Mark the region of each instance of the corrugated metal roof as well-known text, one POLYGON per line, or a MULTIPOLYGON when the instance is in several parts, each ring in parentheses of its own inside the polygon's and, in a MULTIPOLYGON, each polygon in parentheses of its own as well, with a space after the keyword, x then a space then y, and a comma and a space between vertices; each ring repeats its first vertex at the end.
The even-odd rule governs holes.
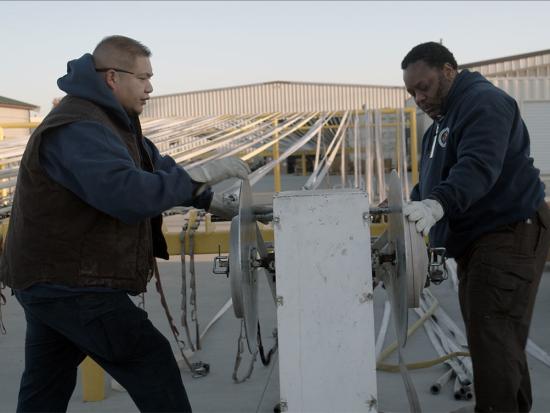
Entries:
POLYGON ((486 76, 491 77, 546 77, 550 76, 550 50, 545 50, 506 57, 481 61, 459 65, 459 69, 468 69, 473 71, 477 71, 486 76))
POLYGON ((401 89, 401 86, 383 85, 362 84, 342 83, 305 82, 293 81, 284 81, 279 80, 275 81, 263 82, 224 87, 198 90, 183 92, 161 95, 155 97, 167 97, 198 93, 205 93, 231 90, 258 86, 277 85, 301 85, 324 86, 353 87, 373 87, 394 88, 401 89))
POLYGON ((339 111, 359 109, 365 104, 371 109, 387 107, 403 107, 406 96, 405 88, 401 86, 387 86, 302 82, 275 81, 271 82, 253 84, 158 96, 152 98, 144 110, 143 116, 157 118, 161 117, 182 116, 186 117, 209 116, 228 114, 243 114, 279 112, 284 113, 318 111, 339 111))
POLYGON ((0 97, 0 106, 3 107, 13 107, 31 109, 39 109, 39 106, 38 106, 20 101, 13 99, 1 96, 0 97))
POLYGON ((491 59, 480 61, 473 62, 459 65, 458 67, 459 69, 470 68, 476 66, 480 66, 492 64, 505 62, 507 61, 524 59, 537 56, 550 55, 550 49, 543 50, 504 57, 491 59))

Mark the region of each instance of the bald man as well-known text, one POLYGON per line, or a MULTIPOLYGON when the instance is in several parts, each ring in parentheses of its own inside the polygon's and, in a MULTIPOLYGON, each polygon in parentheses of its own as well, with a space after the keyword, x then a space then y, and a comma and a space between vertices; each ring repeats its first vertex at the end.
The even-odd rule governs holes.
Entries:
POLYGON ((162 156, 152 142, 143 136, 138 118, 152 91, 151 79, 153 75, 149 49, 135 40, 122 36, 111 36, 102 40, 94 51, 68 63, 67 74, 58 80, 58 87, 68 94, 48 115, 30 138, 21 162, 8 233, 0 265, 0 281, 13 289, 25 312, 27 323, 25 350, 25 369, 22 376, 17 411, 65 411, 76 382, 77 366, 89 355, 125 388, 141 411, 190 412, 191 408, 170 344, 148 319, 146 312, 134 305, 128 296, 144 292, 154 270, 155 257, 168 258, 167 246, 161 231, 161 212, 178 205, 214 210, 223 217, 230 218, 235 214, 235 205, 226 205, 212 193, 210 186, 227 178, 235 177, 245 179, 250 171, 246 163, 234 158, 218 160, 187 172, 167 156, 162 156))

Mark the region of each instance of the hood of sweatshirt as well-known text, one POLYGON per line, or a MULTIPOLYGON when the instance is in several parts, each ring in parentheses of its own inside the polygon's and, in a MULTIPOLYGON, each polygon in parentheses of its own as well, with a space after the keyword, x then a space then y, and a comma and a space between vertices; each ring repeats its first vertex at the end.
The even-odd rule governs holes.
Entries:
POLYGON ((133 123, 121 104, 117 101, 113 93, 106 84, 101 73, 96 72, 92 55, 88 53, 77 59, 67 62, 67 74, 59 78, 57 82, 59 88, 69 95, 85 99, 93 102, 105 108, 110 113, 117 117, 122 123, 133 129, 133 123))

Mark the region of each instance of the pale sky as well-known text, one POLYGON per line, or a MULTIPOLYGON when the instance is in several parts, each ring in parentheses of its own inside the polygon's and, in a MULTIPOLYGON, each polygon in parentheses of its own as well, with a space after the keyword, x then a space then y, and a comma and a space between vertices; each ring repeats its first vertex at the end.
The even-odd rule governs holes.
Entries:
POLYGON ((412 47, 421 42, 441 40, 453 52, 459 64, 546 49, 550 49, 550 2, 474 1, 339 2, 319 1, 295 2, 196 2, 100 1, 96 2, 0 1, 0 95, 42 106, 42 115, 50 110, 52 98, 64 95, 56 86, 56 79, 66 73, 66 62, 92 50, 104 36, 122 34, 139 40, 152 50, 154 95, 159 95, 277 80, 392 85, 402 85, 401 60, 412 47))

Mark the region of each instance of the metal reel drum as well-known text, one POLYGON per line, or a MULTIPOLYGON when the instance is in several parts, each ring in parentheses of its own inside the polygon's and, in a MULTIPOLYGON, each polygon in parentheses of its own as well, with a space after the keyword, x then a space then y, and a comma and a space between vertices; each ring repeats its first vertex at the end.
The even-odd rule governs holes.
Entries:
POLYGON ((248 180, 243 180, 240 187, 239 208, 239 214, 232 219, 230 230, 229 274, 234 312, 237 318, 244 319, 248 349, 252 354, 257 348, 258 302, 258 292, 257 273, 252 266, 253 261, 257 253, 256 246, 256 222, 252 210, 252 191, 248 180))
POLYGON ((388 239, 394 246, 396 258, 395 272, 389 278, 389 293, 392 300, 393 311, 397 321, 400 339, 405 343, 408 323, 408 308, 415 308, 419 306, 421 292, 425 284, 428 266, 427 250, 422 235, 416 231, 415 224, 410 222, 403 214, 403 197, 401 180, 395 170, 390 174, 389 186, 388 205, 390 212, 388 216, 389 221, 388 232, 388 239))

